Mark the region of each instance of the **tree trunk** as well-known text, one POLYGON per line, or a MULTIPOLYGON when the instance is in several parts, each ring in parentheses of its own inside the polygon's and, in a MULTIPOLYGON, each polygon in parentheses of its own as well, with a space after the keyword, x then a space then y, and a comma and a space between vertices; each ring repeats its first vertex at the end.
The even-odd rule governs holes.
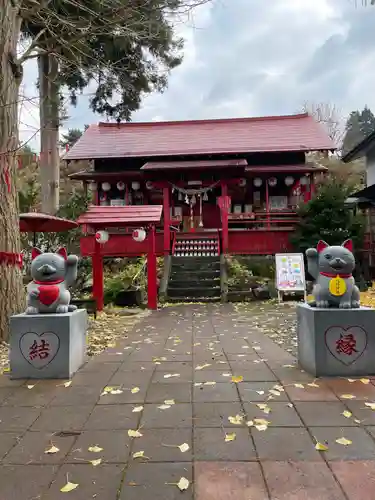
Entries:
MULTIPOLYGON (((20 19, 17 11, 9 0, 0 0, 0 137, 0 252, 14 253, 18 254, 20 250, 20 239, 18 205, 16 182, 16 153, 19 145, 18 138, 18 123, 17 106, 19 86, 22 78, 22 68, 18 67, 16 60, 16 51, 20 28, 20 19)), ((0 339, 7 340, 9 333, 9 319, 12 314, 21 312, 24 305, 24 294, 21 269, 13 264, 7 265, 3 261, 0 265, 0 339)))
POLYGON ((59 207, 59 152, 58 148, 59 132, 59 87, 56 80, 58 75, 58 65, 57 60, 54 54, 43 54, 38 57, 39 79, 40 105, 40 124, 41 134, 40 173, 42 197, 42 212, 52 214, 56 213, 59 207))

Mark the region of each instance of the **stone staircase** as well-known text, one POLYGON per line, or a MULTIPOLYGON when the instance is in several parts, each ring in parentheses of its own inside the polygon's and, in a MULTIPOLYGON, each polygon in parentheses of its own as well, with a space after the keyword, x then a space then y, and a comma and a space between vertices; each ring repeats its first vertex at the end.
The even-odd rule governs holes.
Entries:
POLYGON ((213 302, 220 301, 221 297, 220 262, 219 254, 214 256, 172 256, 171 267, 167 291, 167 298, 169 302, 213 302))

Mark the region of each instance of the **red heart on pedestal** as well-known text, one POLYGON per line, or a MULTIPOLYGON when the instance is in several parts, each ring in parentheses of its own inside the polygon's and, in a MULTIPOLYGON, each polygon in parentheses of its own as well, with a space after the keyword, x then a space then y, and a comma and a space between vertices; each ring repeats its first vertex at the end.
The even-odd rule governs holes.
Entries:
POLYGON ((38 287, 39 293, 39 298, 40 302, 44 305, 49 306, 54 303, 57 299, 59 295, 59 287, 55 285, 42 285, 38 287))

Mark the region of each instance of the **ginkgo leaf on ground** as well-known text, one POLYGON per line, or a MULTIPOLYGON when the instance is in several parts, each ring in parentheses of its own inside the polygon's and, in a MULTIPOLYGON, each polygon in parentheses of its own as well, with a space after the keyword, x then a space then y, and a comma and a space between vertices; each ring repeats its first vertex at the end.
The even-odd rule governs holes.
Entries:
POLYGON ((158 408, 162 410, 163 410, 171 408, 171 405, 165 404, 158 406, 158 408))
POLYGON ((321 443, 318 441, 315 446, 315 449, 319 451, 326 451, 328 450, 328 446, 324 445, 326 444, 321 443))
POLYGON ((370 383, 370 380, 366 378, 361 378, 360 381, 364 384, 366 385, 370 383))
POLYGON ((314 382, 306 384, 310 387, 319 388, 319 385, 314 382))
POLYGON ((236 416, 229 416, 228 418, 229 422, 235 425, 241 425, 243 422, 243 416, 237 414, 236 416))
POLYGON ((35 383, 34 385, 27 385, 27 388, 30 389, 34 388, 35 387, 35 383))
POLYGON ((196 366, 195 370, 201 370, 207 367, 211 366, 212 365, 207 363, 205 364, 196 366))
POLYGON ((231 373, 222 373, 222 376, 225 377, 231 377, 231 373))
POLYGON ((92 446, 88 448, 88 451, 95 453, 100 453, 98 452, 103 451, 103 448, 100 447, 96 445, 94 446, 92 446))
POLYGON ((347 418, 349 418, 353 415, 352 414, 350 411, 346 410, 342 412, 342 415, 347 418))
POLYGON ((232 382, 234 383, 238 383, 243 381, 243 376, 232 376, 232 382))
POLYGON ((225 434, 225 442, 230 442, 235 440, 236 438, 236 433, 230 433, 228 434, 229 433, 225 434))
POLYGON ((371 410, 375 410, 375 403, 371 402, 365 402, 365 406, 369 407, 371 410))
POLYGON ((177 484, 178 488, 182 491, 187 490, 189 486, 189 480, 182 476, 177 484))
POLYGON ((69 492, 75 490, 79 485, 79 484, 68 481, 65 486, 63 486, 60 490, 60 492, 69 492))
POLYGON ((144 452, 143 450, 138 452, 133 453, 132 457, 135 459, 136 458, 147 458, 144 456, 144 452))
POLYGON ((60 451, 56 446, 52 445, 50 445, 52 446, 43 453, 48 454, 54 454, 60 451))
POLYGON ((355 395, 351 394, 342 394, 340 397, 343 399, 349 399, 347 400, 354 399, 357 397, 355 395))
POLYGON ((352 445, 352 441, 344 437, 341 438, 337 439, 336 438, 336 443, 346 446, 350 445, 351 443, 352 445))
POLYGON ((137 430, 128 430, 128 436, 131 437, 137 438, 142 436, 142 434, 137 430))
POLYGON ((123 393, 123 390, 119 389, 115 389, 109 392, 111 393, 109 394, 113 395, 117 395, 123 393))
POLYGON ((186 443, 184 443, 178 446, 178 447, 182 453, 183 453, 189 450, 190 448, 188 444, 186 443))
POLYGON ((270 393, 275 396, 279 396, 281 395, 280 391, 274 389, 270 389, 269 392, 270 393))
POLYGON ((167 405, 173 405, 175 404, 175 400, 173 399, 169 399, 171 400, 164 400, 164 404, 167 405))
POLYGON ((135 387, 131 389, 131 393, 134 394, 138 393, 140 390, 140 388, 139 387, 135 387))
POLYGON ((138 407, 134 407, 132 411, 133 412, 138 413, 136 412, 140 412, 142 411, 144 407, 142 406, 136 406, 138 407))
POLYGON ((216 385, 216 382, 214 381, 208 381, 204 382, 204 385, 208 386, 212 386, 216 385))
POLYGON ((90 461, 91 464, 95 467, 101 464, 102 460, 100 457, 99 459, 93 460, 90 461))
POLYGON ((304 385, 300 383, 296 383, 293 385, 297 388, 304 389, 304 385))
POLYGON ((72 383, 72 381, 68 381, 66 382, 62 385, 66 388, 68 388, 72 383))

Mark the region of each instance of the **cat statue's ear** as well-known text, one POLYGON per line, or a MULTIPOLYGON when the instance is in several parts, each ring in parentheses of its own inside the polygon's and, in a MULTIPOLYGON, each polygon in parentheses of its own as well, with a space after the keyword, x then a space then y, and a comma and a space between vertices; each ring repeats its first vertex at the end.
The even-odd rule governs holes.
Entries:
POLYGON ((61 248, 57 251, 57 255, 58 254, 64 258, 64 260, 67 260, 67 252, 65 248, 61 248))
POLYGON ((348 251, 353 252, 353 243, 351 239, 349 239, 345 241, 342 245, 342 247, 346 248, 348 251))
POLYGON ((320 240, 317 245, 317 249, 318 253, 322 252, 323 250, 329 246, 325 241, 321 240, 320 240))
POLYGON ((36 257, 37 257, 42 254, 42 251, 39 249, 35 247, 33 249, 32 247, 31 257, 33 261, 36 257))

